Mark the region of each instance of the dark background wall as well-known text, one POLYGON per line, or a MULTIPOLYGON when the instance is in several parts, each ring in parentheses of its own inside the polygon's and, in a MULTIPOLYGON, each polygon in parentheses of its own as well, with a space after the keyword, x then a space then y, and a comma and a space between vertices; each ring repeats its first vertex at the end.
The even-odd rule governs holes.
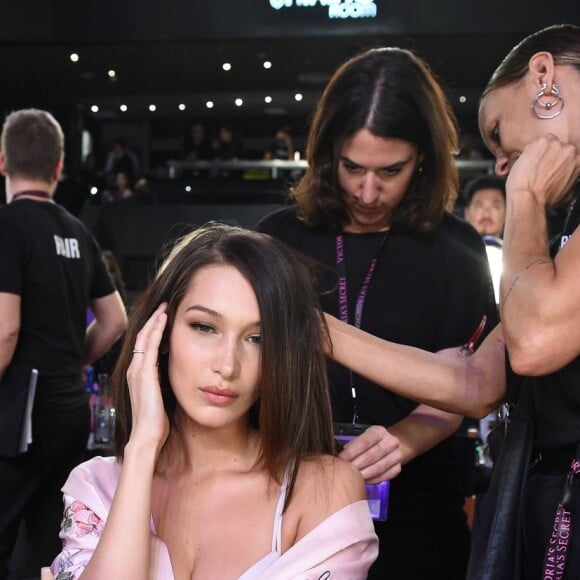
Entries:
MULTIPOLYGON (((75 193, 75 179, 83 164, 82 135, 89 135, 101 169, 113 139, 123 135, 140 158, 144 176, 154 179, 165 202, 175 195, 174 187, 164 180, 167 160, 180 159, 182 142, 194 119, 202 121, 212 136, 224 122, 233 126, 244 141, 246 158, 257 159, 279 126, 290 126, 302 154, 311 114, 330 75, 342 62, 359 51, 374 46, 397 45, 414 50, 429 63, 450 99, 462 131, 478 136, 476 116, 478 96, 495 67, 510 48, 524 36, 544 26, 560 22, 580 23, 578 1, 553 0, 547 5, 534 0, 488 0, 480 3, 455 0, 376 0, 377 18, 328 19, 330 1, 271 0, 286 5, 275 11, 269 0, 38 0, 3 0, 0 9, 0 68, 4 78, 0 92, 0 111, 6 113, 13 109, 32 106, 49 109, 63 125, 67 139, 66 161, 68 194, 75 211, 88 204, 88 213, 98 211, 86 199, 86 190, 75 193), (78 64, 71 62, 69 55, 73 51, 79 54, 78 64), (235 97, 243 97, 244 107, 234 106, 235 97), (221 66, 227 60, 233 69, 226 73, 221 66), (272 69, 263 69, 264 60, 272 61, 272 69), (264 95, 272 96, 272 104, 265 104, 264 95), (110 69, 117 71, 114 79, 107 76, 110 69), (211 109, 205 107, 209 99, 216 105, 211 109), (120 112, 120 104, 127 104, 127 112, 120 112), (299 101, 293 97, 299 92, 303 98, 299 101)), ((189 220, 236 217, 245 226, 266 208, 254 199, 255 209, 244 204, 209 203, 205 214, 199 198, 186 200, 187 212, 180 204, 169 218, 167 209, 131 208, 138 219, 126 221, 127 228, 141 238, 146 256, 158 249, 172 222, 182 214, 189 220), (140 232, 153 232, 149 238, 140 232)), ((122 229, 123 220, 113 216, 110 221, 122 229)), ((247 191, 257 190, 258 184, 245 184, 247 191)), ((217 184, 222 191, 231 189, 231 184, 217 184)), ((139 257, 134 248, 123 252, 139 257)))
MULTIPOLYGON (((89 129, 102 156, 116 133, 126 127, 148 170, 156 168, 179 153, 180 144, 193 119, 202 119, 213 132, 222 121, 235 125, 251 145, 270 137, 278 126, 290 125, 299 140, 305 135, 311 112, 329 76, 345 59, 370 46, 395 45, 411 48, 429 62, 448 94, 462 127, 474 130, 478 94, 496 65, 513 44, 532 31, 557 22, 580 22, 578 3, 568 0, 552 0, 549 5, 523 0, 468 2, 456 0, 376 0, 377 18, 328 19, 330 1, 298 0, 174 0, 165 3, 158 0, 3 0, 0 12, 0 67, 4 80, 0 97, 0 112, 31 105, 50 109, 66 128, 68 140, 67 158, 74 169, 81 164, 80 142, 83 129, 89 129), (68 56, 73 50, 80 55, 79 63, 71 63, 68 56), (220 67, 225 60, 233 65, 227 74, 220 67), (274 64, 267 72, 261 65, 268 58, 274 64), (243 108, 233 105, 235 97, 243 97, 243 108), (215 103, 213 110, 205 107, 207 99, 215 103), (273 96, 271 105, 263 102, 266 95, 273 96), (115 79, 106 74, 111 68, 117 72, 115 79), (120 113, 120 104, 128 105, 127 112, 120 113), (302 93, 302 101, 293 99, 296 92, 302 93), (274 9, 271 3, 291 5, 274 9), (157 104, 155 113, 148 110, 151 103, 157 104), (186 110, 178 111, 178 104, 186 105, 186 110)), ((250 155, 258 155, 259 145, 250 155)))
POLYGON ((0 41, 45 41, 78 43, 159 40, 269 38, 282 35, 297 38, 310 35, 392 34, 401 35, 492 33, 524 33, 552 22, 578 20, 578 4, 571 1, 551 1, 549 5, 533 0, 488 0, 484 2, 471 2, 452 0, 376 0, 377 17, 329 21, 327 2, 310 2, 315 5, 309 8, 303 7, 300 0, 289 1, 292 6, 275 10, 268 0, 214 0, 210 2, 195 0, 122 0, 3 0, 0 18, 0 41))

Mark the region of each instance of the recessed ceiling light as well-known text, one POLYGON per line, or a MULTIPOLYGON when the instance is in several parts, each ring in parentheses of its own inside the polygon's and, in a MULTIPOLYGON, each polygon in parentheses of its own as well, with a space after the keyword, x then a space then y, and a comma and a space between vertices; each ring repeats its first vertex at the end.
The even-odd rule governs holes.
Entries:
POLYGON ((184 103, 180 103, 178 106, 178 108, 181 112, 182 111, 186 110, 186 105, 184 103))
POLYGON ((93 113, 97 113, 99 111, 99 107, 96 105, 92 105, 90 109, 93 113))
POLYGON ((231 63, 227 62, 224 62, 222 65, 223 70, 226 71, 230 71, 232 67, 231 63))
POLYGON ((303 97, 304 96, 300 93, 296 93, 294 96, 294 99, 299 102, 302 101, 303 97))
POLYGON ((76 53, 71 53, 69 56, 70 60, 73 62, 78 62, 79 60, 79 55, 76 53))
POLYGON ((92 195, 96 195, 98 192, 98 188, 96 186, 92 186, 90 189, 90 194, 92 195))
POLYGON ((186 185, 188 186, 185 186, 185 190, 186 192, 190 192, 192 191, 192 187, 190 185, 186 185))
POLYGON ((157 110, 157 106, 154 104, 150 104, 148 108, 149 108, 149 111, 154 112, 157 110))
POLYGON ((122 112, 126 112, 128 109, 127 105, 125 104, 121 104, 120 107, 119 107, 122 112))
POLYGON ((206 102, 206 108, 211 109, 214 107, 214 102, 210 100, 209 100, 207 101, 206 102))
POLYGON ((467 102, 467 98, 463 95, 459 97, 459 101, 460 103, 464 103, 467 102))
POLYGON ((109 69, 107 73, 108 77, 111 78, 115 78, 116 76, 116 71, 113 69, 109 69))
POLYGON ((272 65, 271 61, 264 61, 263 64, 264 69, 269 69, 273 66, 272 65))
POLYGON ((236 98, 234 102, 237 107, 241 107, 243 104, 243 99, 239 98, 236 98))
POLYGON ((265 103, 269 103, 268 104, 272 102, 272 97, 268 95, 269 96, 265 96, 264 99, 265 103))

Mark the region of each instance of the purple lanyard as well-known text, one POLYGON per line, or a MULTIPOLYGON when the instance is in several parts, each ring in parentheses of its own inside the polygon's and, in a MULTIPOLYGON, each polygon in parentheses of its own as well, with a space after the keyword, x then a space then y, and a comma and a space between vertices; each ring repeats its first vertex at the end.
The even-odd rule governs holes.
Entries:
MULTIPOLYGON (((561 580, 564 576, 565 567, 572 524, 572 514, 569 508, 572 500, 574 478, 580 474, 580 442, 577 447, 568 472, 561 498, 556 509, 552 531, 545 554, 542 579, 561 580)), ((562 230, 560 249, 564 237, 571 233, 567 231, 570 220, 577 203, 578 197, 576 197, 571 205, 562 230)))
POLYGON ((573 491, 573 485, 574 479, 580 472, 580 443, 576 450, 576 457, 572 459, 571 465, 567 474, 563 492, 555 513, 554 522, 552 529, 552 533, 548 542, 544 563, 542 579, 557 580, 561 580, 564 576, 568 547, 572 531, 572 514, 570 510, 573 491))
MULTIPOLYGON (((339 314, 340 320, 348 324, 349 320, 348 306, 347 275, 344 254, 344 243, 343 234, 336 235, 336 264, 339 276, 338 296, 339 306, 339 314)), ((362 319, 362 315, 367 292, 374 273, 375 268, 387 238, 387 234, 385 234, 380 243, 375 255, 371 261, 369 268, 365 277, 356 302, 354 319, 353 323, 355 327, 360 328, 362 319)), ((349 371, 351 395, 353 402, 353 424, 358 423, 357 397, 353 371, 349 371)))

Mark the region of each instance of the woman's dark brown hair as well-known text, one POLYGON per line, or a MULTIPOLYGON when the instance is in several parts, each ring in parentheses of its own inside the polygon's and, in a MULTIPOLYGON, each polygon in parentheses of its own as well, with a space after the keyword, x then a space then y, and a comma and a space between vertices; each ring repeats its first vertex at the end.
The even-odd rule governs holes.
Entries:
POLYGON ((116 456, 121 460, 131 432, 132 418, 126 375, 131 359, 137 333, 161 303, 168 302, 168 320, 160 348, 159 360, 160 378, 165 408, 171 424, 170 436, 160 456, 165 465, 171 465, 173 458, 169 456, 182 446, 178 425, 175 420, 176 400, 169 383, 167 369, 167 351, 176 311, 196 273, 205 266, 218 264, 233 266, 249 281, 256 295, 260 310, 262 343, 259 399, 250 414, 250 420, 260 433, 261 451, 258 464, 266 469, 275 480, 279 481, 286 467, 292 465, 289 492, 293 487, 300 460, 310 454, 335 453, 325 361, 323 324, 317 297, 313 289, 311 273, 290 249, 267 235, 221 224, 210 224, 183 237, 175 246, 148 287, 134 303, 123 347, 112 378, 112 393, 118 416, 115 437, 116 456))
POLYGON ((392 225, 410 231, 430 231, 440 222, 446 209, 451 209, 457 194, 459 179, 454 157, 458 149, 457 124, 451 107, 438 83, 425 62, 408 50, 396 48, 371 49, 347 61, 335 73, 326 87, 316 108, 310 129, 306 152, 308 170, 293 190, 302 218, 311 226, 340 230, 348 221, 347 209, 338 180, 338 168, 341 152, 346 140, 364 128, 377 137, 402 139, 415 145, 422 159, 421 170, 416 172, 405 196, 394 212, 392 225))

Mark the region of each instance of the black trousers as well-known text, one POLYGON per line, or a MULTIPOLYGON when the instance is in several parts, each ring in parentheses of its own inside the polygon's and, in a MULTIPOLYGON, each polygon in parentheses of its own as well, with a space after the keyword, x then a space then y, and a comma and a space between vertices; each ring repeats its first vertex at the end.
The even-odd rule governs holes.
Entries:
MULTIPOLYGON (((566 476, 563 470, 559 473, 545 473, 540 470, 532 469, 529 475, 524 498, 524 513, 523 517, 524 535, 523 544, 524 554, 523 559, 525 580, 544 580, 543 572, 544 560, 553 529, 557 506, 561 498, 566 476)), ((568 539, 566 566, 564 580, 580 580, 580 477, 576 476, 573 486, 572 502, 570 508, 572 519, 571 533, 568 539)), ((557 551, 558 557, 562 553, 557 551)))
POLYGON ((85 458, 90 422, 90 408, 86 405, 73 411, 33 416, 33 442, 26 453, 14 459, 0 458, 0 580, 8 578, 8 567, 20 524, 24 520, 30 551, 29 569, 40 570, 41 566, 49 565, 61 549, 61 542, 58 535, 63 512, 62 494, 61 489, 71 470, 85 458))

